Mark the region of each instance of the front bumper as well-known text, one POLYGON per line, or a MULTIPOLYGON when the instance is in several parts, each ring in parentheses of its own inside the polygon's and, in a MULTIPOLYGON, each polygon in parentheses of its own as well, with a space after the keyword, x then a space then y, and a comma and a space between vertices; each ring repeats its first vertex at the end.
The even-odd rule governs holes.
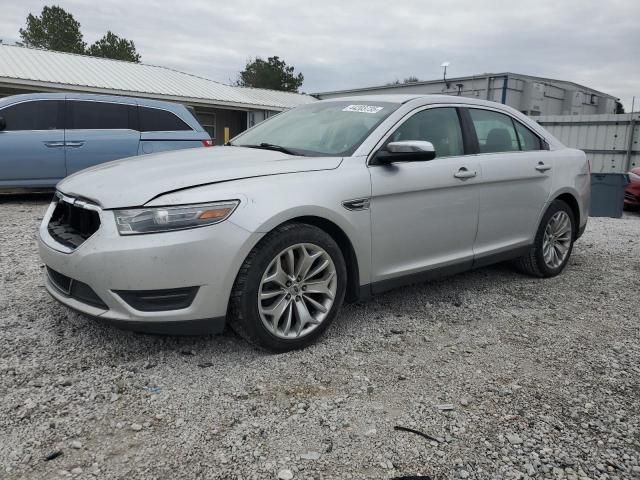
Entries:
POLYGON ((237 273, 247 255, 263 234, 249 232, 228 220, 216 225, 181 231, 141 235, 119 236, 112 211, 100 211, 100 228, 76 249, 71 251, 50 236, 47 228, 54 206, 52 205, 45 214, 39 235, 39 254, 49 269, 90 287, 101 302, 87 303, 63 291, 47 276, 45 283, 47 290, 56 300, 81 313, 125 327, 148 332, 197 333, 193 329, 213 333, 223 330, 228 301, 237 273), (197 286, 197 292, 187 307, 169 310, 142 311, 135 308, 116 292, 125 291, 149 291, 188 288, 197 286))

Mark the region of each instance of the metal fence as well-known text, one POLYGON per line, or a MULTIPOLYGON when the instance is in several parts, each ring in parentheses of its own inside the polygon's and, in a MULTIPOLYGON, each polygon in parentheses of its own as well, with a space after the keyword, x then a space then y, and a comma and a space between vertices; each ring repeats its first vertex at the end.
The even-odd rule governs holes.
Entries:
POLYGON ((640 112, 625 114, 614 114, 545 116, 535 117, 536 121, 567 146, 584 150, 591 164, 592 173, 625 173, 635 167, 640 166, 640 112))

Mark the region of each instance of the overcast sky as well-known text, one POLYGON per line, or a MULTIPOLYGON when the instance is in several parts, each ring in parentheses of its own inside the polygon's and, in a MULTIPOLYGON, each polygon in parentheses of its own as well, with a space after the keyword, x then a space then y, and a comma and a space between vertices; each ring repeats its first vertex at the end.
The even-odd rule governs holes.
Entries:
MULTIPOLYGON (((305 2, 290 0, 232 1, 196 0, 62 0, 55 3, 72 13, 80 23, 87 43, 93 42, 109 30, 134 41, 144 63, 166 66, 226 83, 235 80, 249 57, 278 55, 305 75, 302 91, 313 92, 377 85, 412 75, 424 79, 441 78, 441 62, 450 61, 449 77, 507 71, 574 81, 619 97, 630 111, 632 95, 640 98, 640 0, 540 0, 534 1, 502 0, 353 0, 305 2)), ((0 37, 6 42, 16 41, 28 13, 39 14, 46 2, 31 0, 0 0, 0 37)))

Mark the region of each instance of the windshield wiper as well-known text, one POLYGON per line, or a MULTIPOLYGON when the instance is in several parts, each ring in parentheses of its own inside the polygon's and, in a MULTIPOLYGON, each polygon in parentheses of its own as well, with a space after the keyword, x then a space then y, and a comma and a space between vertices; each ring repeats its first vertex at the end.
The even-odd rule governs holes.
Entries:
POLYGON ((287 154, 292 155, 303 156, 299 152, 295 152, 288 148, 278 145, 263 142, 258 145, 236 145, 239 146, 244 146, 242 147, 261 149, 277 151, 287 154))

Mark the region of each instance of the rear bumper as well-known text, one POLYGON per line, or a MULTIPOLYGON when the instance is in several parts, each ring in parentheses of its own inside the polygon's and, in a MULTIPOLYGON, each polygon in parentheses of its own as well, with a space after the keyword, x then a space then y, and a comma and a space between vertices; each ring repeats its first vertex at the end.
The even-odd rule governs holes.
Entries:
POLYGON ((624 206, 628 208, 640 208, 640 195, 636 195, 635 193, 628 190, 626 190, 624 196, 624 206))

